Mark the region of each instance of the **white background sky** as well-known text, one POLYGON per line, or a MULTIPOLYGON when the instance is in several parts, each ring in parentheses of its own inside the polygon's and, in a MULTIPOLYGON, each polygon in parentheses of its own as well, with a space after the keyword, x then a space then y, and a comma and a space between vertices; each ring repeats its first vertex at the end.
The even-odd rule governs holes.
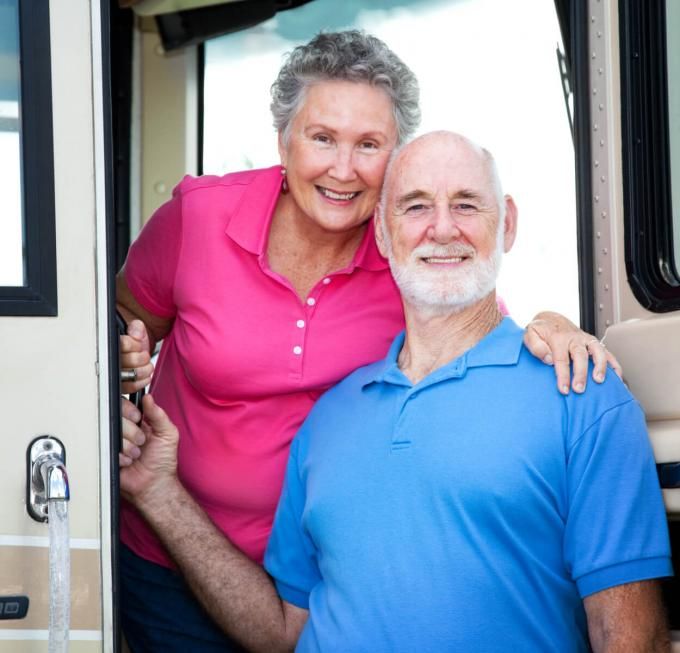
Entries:
POLYGON ((548 0, 371 0, 316 0, 310 4, 281 14, 257 27, 209 42, 206 55, 204 172, 214 174, 277 163, 276 139, 269 111, 269 89, 281 64, 283 54, 321 29, 363 28, 384 40, 415 72, 420 82, 423 119, 420 132, 448 128, 467 135, 492 151, 497 160, 505 191, 513 195, 520 210, 519 235, 513 251, 505 257, 498 287, 516 321, 525 324, 539 309, 554 309, 579 322, 574 175, 574 156, 555 52, 560 36, 553 3, 548 0))

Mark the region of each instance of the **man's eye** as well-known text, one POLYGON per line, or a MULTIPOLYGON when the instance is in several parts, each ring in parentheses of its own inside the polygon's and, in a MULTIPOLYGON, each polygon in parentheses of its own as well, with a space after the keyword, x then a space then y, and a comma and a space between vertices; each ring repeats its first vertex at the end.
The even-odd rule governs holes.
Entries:
POLYGON ((474 205, 465 203, 459 203, 454 205, 454 209, 460 212, 467 213, 471 213, 475 212, 478 208, 474 205))
POLYGON ((405 212, 408 213, 417 213, 425 211, 428 207, 426 205, 422 204, 415 204, 407 207, 406 206, 405 212))

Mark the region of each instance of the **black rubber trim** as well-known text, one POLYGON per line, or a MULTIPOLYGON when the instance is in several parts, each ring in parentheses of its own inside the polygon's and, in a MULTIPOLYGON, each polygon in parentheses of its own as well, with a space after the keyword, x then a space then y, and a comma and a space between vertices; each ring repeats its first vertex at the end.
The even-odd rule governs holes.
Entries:
POLYGON ((672 209, 667 76, 665 3, 661 2, 640 2, 636 0, 619 0, 622 127, 623 182, 624 193, 625 259, 629 285, 640 304, 650 311, 666 312, 680 309, 680 278, 673 251, 672 209))
POLYGON ((680 462, 672 462, 670 463, 661 463, 656 465, 657 473, 660 485, 663 489, 673 489, 680 488, 680 462))
POLYGON ((111 513, 111 553, 112 575, 111 579, 113 612, 112 616, 114 653, 121 653, 119 554, 119 510, 120 494, 118 457, 120 446, 121 418, 120 413, 120 401, 119 342, 115 300, 116 244, 116 226, 114 200, 114 161, 112 103, 111 83, 112 79, 111 54, 111 23, 110 6, 108 0, 100 0, 103 96, 102 100, 104 132, 104 162, 106 229, 106 250, 108 325, 108 355, 110 375, 109 382, 109 402, 111 408, 109 418, 109 445, 111 489, 110 509, 111 513))
POLYGON ((564 44, 570 66, 571 81, 574 97, 574 134, 577 223, 577 246, 579 278, 579 298, 581 321, 581 328, 590 333, 595 333, 596 325, 595 317, 592 188, 590 90, 589 29, 590 19, 587 0, 574 0, 569 7, 569 26, 562 28, 562 34, 568 34, 571 40, 569 45, 564 44))

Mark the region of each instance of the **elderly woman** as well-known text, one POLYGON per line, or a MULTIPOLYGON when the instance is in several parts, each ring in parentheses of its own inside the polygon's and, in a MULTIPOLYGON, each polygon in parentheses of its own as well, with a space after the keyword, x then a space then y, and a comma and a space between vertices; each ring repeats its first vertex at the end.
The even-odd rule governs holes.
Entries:
MULTIPOLYGON (((418 88, 414 74, 379 40, 358 31, 323 34, 291 52, 272 89, 272 107, 282 165, 218 177, 184 178, 167 204, 159 208, 132 246, 117 283, 119 307, 129 324, 129 335, 122 340, 123 366, 137 369, 138 380, 123 387, 128 393, 145 385, 151 372, 149 353, 156 341, 163 340, 152 392, 181 432, 178 472, 182 482, 221 531, 252 560, 261 561, 280 492, 291 439, 320 394, 356 368, 382 357, 395 334, 404 327, 401 303, 386 262, 377 252, 370 217, 378 199, 390 151, 412 135, 419 121, 418 88)), ((157 538, 131 506, 124 503, 121 513, 121 562, 123 625, 132 651, 237 650, 208 619, 194 601, 157 538)), ((607 355, 596 340, 555 317, 559 328, 573 330, 553 352, 562 391, 568 391, 568 342, 574 356, 575 385, 585 384, 588 346, 596 362, 596 375, 604 376, 607 355)), ((550 325, 535 322, 528 343, 534 354, 549 360, 550 325)), ((140 454, 133 442, 126 442, 120 464, 127 465, 140 454)), ((211 553, 196 549, 207 565, 211 553)))

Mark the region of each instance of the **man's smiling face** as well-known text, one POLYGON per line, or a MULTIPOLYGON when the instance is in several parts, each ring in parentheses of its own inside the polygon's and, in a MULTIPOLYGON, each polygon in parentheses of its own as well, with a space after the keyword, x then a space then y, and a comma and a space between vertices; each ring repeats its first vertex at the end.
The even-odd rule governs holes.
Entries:
POLYGON ((388 178, 382 217, 384 230, 378 229, 379 246, 390 262, 393 274, 406 300, 415 305, 443 311, 459 310, 486 296, 494 287, 503 251, 509 248, 501 209, 505 213, 505 204, 494 171, 490 155, 462 137, 447 133, 434 133, 418 139, 402 151, 394 162, 388 178))

